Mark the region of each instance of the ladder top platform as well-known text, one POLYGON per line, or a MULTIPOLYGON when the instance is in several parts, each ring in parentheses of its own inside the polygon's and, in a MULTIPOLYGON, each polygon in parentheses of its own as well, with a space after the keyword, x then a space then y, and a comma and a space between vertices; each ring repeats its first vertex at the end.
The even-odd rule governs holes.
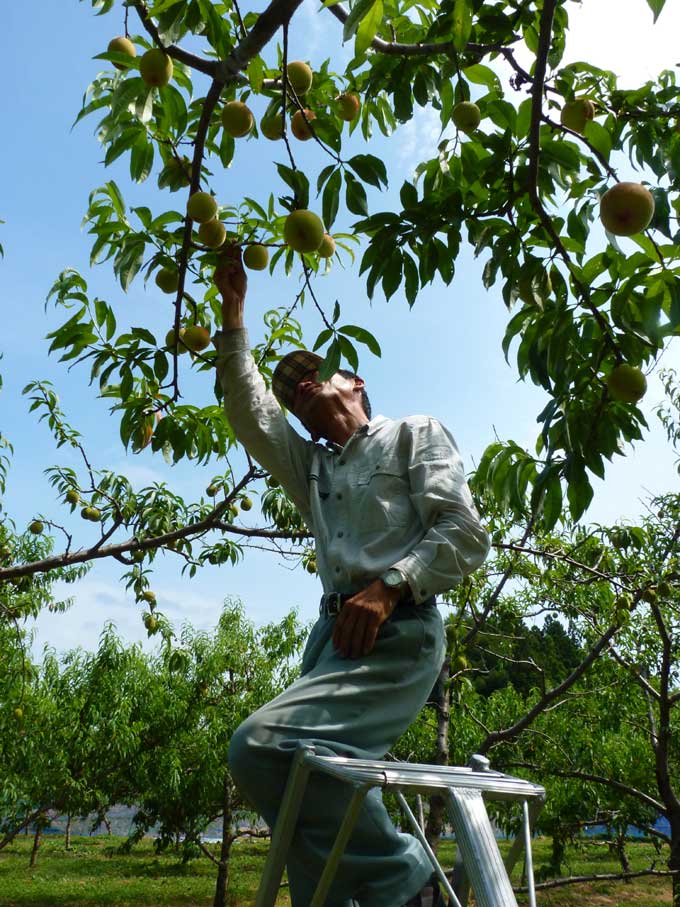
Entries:
POLYGON ((306 751, 302 759, 311 767, 351 783, 381 787, 388 790, 391 786, 422 791, 443 791, 452 787, 479 791, 490 799, 511 800, 537 799, 542 801, 545 797, 545 789, 540 785, 486 768, 481 770, 469 767, 438 766, 430 764, 366 760, 336 756, 322 756, 315 753, 312 747, 304 747, 306 751))

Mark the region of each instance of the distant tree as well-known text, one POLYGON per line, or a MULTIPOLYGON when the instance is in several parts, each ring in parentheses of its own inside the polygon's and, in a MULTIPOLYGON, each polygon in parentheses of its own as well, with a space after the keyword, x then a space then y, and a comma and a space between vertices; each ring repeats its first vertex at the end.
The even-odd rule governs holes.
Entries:
POLYGON ((126 771, 131 793, 129 803, 137 807, 130 846, 155 825, 159 834, 155 843, 160 851, 180 842, 184 860, 204 853, 218 869, 214 907, 225 907, 231 845, 240 834, 238 826, 244 812, 252 814, 252 806, 244 802, 229 775, 227 754, 232 732, 252 712, 283 690, 297 676, 297 662, 306 634, 293 611, 281 621, 255 630, 239 602, 227 602, 214 631, 202 632, 185 625, 177 639, 167 639, 156 656, 147 663, 145 684, 135 704, 134 723, 137 728, 134 750, 128 754, 126 771), (222 841, 217 851, 200 839, 208 825, 221 819, 222 841))

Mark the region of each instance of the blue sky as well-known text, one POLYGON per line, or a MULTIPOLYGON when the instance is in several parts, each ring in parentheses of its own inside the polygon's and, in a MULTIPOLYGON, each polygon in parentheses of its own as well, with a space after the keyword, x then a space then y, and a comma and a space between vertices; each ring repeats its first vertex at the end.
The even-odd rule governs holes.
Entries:
MULTIPOLYGON (((199 496, 220 464, 167 466, 159 454, 126 455, 117 436, 117 423, 86 380, 85 368, 68 369, 48 354, 45 336, 63 316, 43 304, 52 282, 64 267, 75 267, 86 277, 91 292, 114 304, 119 323, 142 324, 164 335, 171 317, 168 298, 136 281, 126 296, 117 285, 108 266, 89 269, 90 238, 80 228, 89 192, 109 179, 117 179, 128 204, 146 203, 156 212, 183 206, 183 195, 158 191, 154 176, 142 186, 130 184, 123 164, 103 169, 92 117, 71 130, 85 89, 103 65, 93 59, 122 28, 122 11, 95 18, 88 3, 65 0, 59 4, 31 1, 5 9, 0 40, 6 72, 14 74, 14 82, 4 94, 5 140, 0 148, 4 188, 0 201, 1 236, 6 255, 0 266, 0 297, 3 313, 0 369, 5 383, 0 402, 0 428, 16 447, 4 506, 20 528, 38 513, 73 528, 78 544, 92 540, 94 529, 77 517, 69 523, 42 471, 54 463, 79 465, 70 451, 56 450, 47 429, 28 414, 22 386, 37 378, 53 380, 65 411, 82 436, 93 464, 126 473, 136 486, 165 480, 187 499, 199 496)), ((343 304, 343 321, 365 325, 381 340, 382 359, 365 354, 360 363, 376 413, 394 417, 425 412, 442 420, 453 432, 469 468, 495 436, 532 447, 536 432, 535 417, 546 401, 542 390, 518 381, 499 348, 508 315, 497 287, 485 292, 480 279, 482 264, 463 249, 452 286, 434 285, 422 291, 412 312, 400 293, 388 303, 378 294, 368 303, 364 280, 349 260, 318 281, 317 294, 328 312, 337 298, 343 304)), ((295 605, 306 620, 314 617, 320 589, 319 581, 270 553, 253 550, 238 567, 207 568, 190 580, 180 574, 178 557, 169 553, 158 558, 154 583, 160 609, 176 623, 186 620, 204 628, 214 624, 225 596, 240 596, 255 623, 278 619, 295 605)), ((667 8, 654 29, 645 0, 628 0, 625 21, 615 0, 571 6, 573 28, 567 55, 615 70, 629 87, 675 65, 680 12, 667 8)), ((112 619, 126 640, 146 640, 139 608, 123 588, 118 563, 100 563, 72 591, 76 604, 66 615, 42 615, 37 622, 36 656, 47 642, 60 651, 77 644, 94 647, 105 620, 112 619)), ((653 376, 643 408, 651 428, 647 440, 609 467, 606 482, 596 482, 596 498, 586 518, 600 523, 637 517, 644 496, 678 487, 673 458, 653 411, 664 395, 653 376)), ((384 198, 369 192, 371 210, 393 206, 400 186, 420 159, 432 156, 440 137, 438 121, 428 112, 423 112, 388 141, 378 136, 367 149, 359 139, 352 147, 384 158, 392 180, 384 198)), ((281 145, 260 140, 239 144, 233 167, 223 173, 217 164, 212 185, 221 203, 232 204, 245 192, 260 200, 282 189, 272 163, 283 160, 281 145)), ((321 62, 330 52, 337 71, 349 54, 340 50, 340 25, 309 0, 293 22, 290 56, 321 62)), ((295 298, 297 279, 251 272, 246 316, 254 341, 262 335, 262 312, 295 298)), ((295 146, 297 161, 313 179, 326 162, 312 143, 295 146)), ((211 402, 210 378, 184 373, 186 400, 211 402)), ((300 314, 310 344, 320 329, 319 316, 308 305, 300 314)), ((663 365, 680 367, 677 344, 664 355, 663 365)), ((337 229, 350 227, 352 215, 338 221, 337 229)), ((264 110, 264 102, 254 99, 256 116, 264 110)), ((196 95, 206 89, 196 78, 196 95)))

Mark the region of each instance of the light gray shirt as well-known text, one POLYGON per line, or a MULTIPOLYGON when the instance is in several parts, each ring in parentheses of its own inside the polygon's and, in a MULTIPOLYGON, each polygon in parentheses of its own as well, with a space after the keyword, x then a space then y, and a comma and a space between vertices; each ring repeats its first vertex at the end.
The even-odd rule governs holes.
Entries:
POLYGON ((325 446, 303 438, 291 427, 274 395, 268 390, 251 355, 247 331, 240 329, 216 334, 218 374, 224 394, 224 408, 235 435, 252 456, 281 483, 301 513, 316 542, 317 569, 325 592, 357 592, 393 566, 406 577, 416 604, 455 586, 485 560, 490 548, 489 537, 481 523, 465 478, 462 460, 453 437, 437 420, 423 415, 394 420, 379 415, 355 432, 343 446, 325 446))

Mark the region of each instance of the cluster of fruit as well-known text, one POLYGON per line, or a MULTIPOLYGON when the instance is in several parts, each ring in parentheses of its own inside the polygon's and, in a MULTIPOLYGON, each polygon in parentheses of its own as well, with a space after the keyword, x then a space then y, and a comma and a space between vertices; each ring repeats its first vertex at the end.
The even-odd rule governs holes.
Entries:
MULTIPOLYGON (((231 137, 238 138, 248 135, 254 128, 254 115, 248 106, 242 101, 232 100, 225 104, 222 111, 222 123, 225 130, 231 137)), ((313 72, 310 66, 303 61, 292 61, 286 68, 287 80, 298 100, 310 90, 313 83, 313 72)), ((313 129, 310 125, 316 118, 315 112, 308 108, 296 109, 291 118, 290 127, 293 135, 302 142, 312 138, 314 134, 313 129)), ((357 94, 350 92, 339 94, 334 103, 334 111, 341 121, 351 122, 358 116, 360 109, 360 100, 357 94)), ((260 122, 260 131, 268 140, 278 140, 283 138, 283 122, 280 113, 275 110, 267 112, 260 122)))

